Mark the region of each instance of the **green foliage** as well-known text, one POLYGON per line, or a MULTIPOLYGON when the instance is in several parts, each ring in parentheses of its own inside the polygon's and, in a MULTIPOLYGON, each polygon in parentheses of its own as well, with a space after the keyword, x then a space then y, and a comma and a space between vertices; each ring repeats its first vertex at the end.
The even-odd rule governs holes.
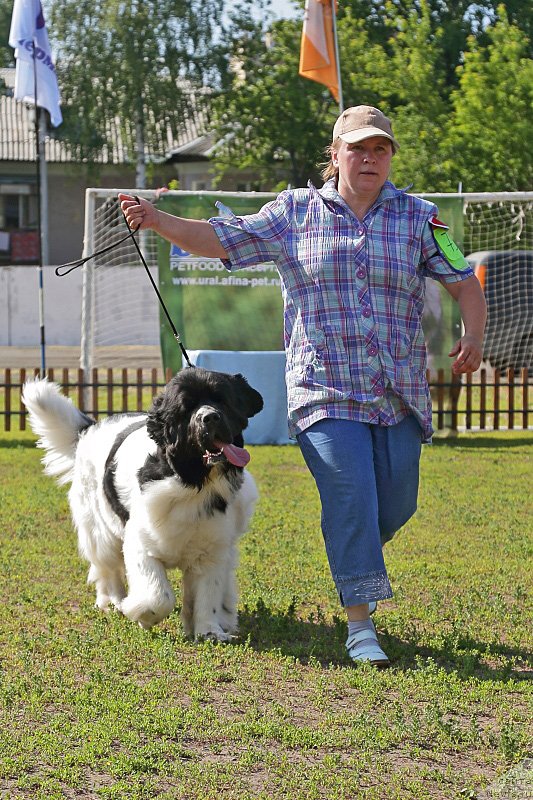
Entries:
POLYGON ((527 756, 531 743, 530 624, 529 619, 531 541, 527 498, 533 445, 530 432, 466 435, 424 448, 419 512, 386 548, 387 563, 396 597, 379 605, 375 620, 394 667, 385 672, 350 666, 343 649, 346 632, 329 574, 319 527, 319 503, 313 483, 297 447, 253 447, 250 467, 260 488, 260 502, 250 530, 240 543, 240 636, 229 646, 185 642, 177 613, 149 633, 117 615, 96 611, 72 530, 65 490, 44 475, 30 433, 6 434, 0 441, 1 562, 2 606, 0 696, 0 794, 15 800, 59 800, 69 797, 122 800, 272 800, 277 799, 446 800, 477 796, 527 756))
POLYGON ((193 112, 194 98, 191 88, 213 80, 220 53, 213 43, 215 27, 220 22, 221 8, 215 0, 169 0, 154 2, 103 2, 91 0, 54 0, 51 5, 50 34, 57 49, 57 72, 62 94, 65 122, 60 134, 78 145, 81 159, 89 159, 105 145, 111 152, 116 143, 117 132, 132 161, 142 162, 150 153, 160 157, 168 147, 167 132, 177 133, 184 128, 184 120, 193 112))
POLYGON ((8 45, 9 34, 11 23, 11 19, 13 4, 10 0, 0 0, 0 67, 8 67, 13 66, 13 51, 8 45))
POLYGON ((219 175, 232 168, 249 169, 259 176, 263 188, 305 185, 309 178, 317 179, 316 163, 321 159, 324 140, 321 132, 331 127, 335 118, 335 102, 326 89, 298 76, 298 69, 301 26, 299 22, 285 20, 272 24, 267 33, 263 21, 258 21, 253 12, 258 3, 247 1, 232 18, 230 51, 231 85, 213 104, 213 123, 220 141, 216 149, 215 165, 219 175))
MULTIPOLYGON (((527 33, 532 23, 531 6, 519 0, 497 6, 490 2, 473 5, 464 0, 444 4, 437 0, 420 0, 415 4, 392 0, 383 4, 371 0, 349 0, 339 5, 338 36, 345 107, 362 103, 377 105, 391 114, 401 148, 393 163, 393 178, 398 186, 412 185, 415 191, 456 191, 460 180, 465 190, 531 189, 531 120, 532 64, 527 33), (504 153, 511 127, 512 156, 504 153)), ((330 141, 331 128, 339 109, 327 89, 297 75, 302 22, 256 23, 249 12, 234 15, 230 50, 236 71, 229 92, 218 98, 214 121, 222 143, 215 156, 218 175, 233 169, 250 169, 261 176, 261 188, 275 190, 287 183, 304 186, 309 178, 316 180, 321 154, 330 141)))
POLYGON ((431 15, 430 4, 425 0, 421 0, 419 7, 412 9, 407 16, 396 20, 395 33, 389 40, 390 55, 387 62, 388 72, 396 77, 392 82, 387 75, 387 67, 380 73, 381 93, 393 118, 395 134, 401 146, 393 162, 393 178, 398 186, 413 185, 413 191, 438 191, 443 179, 441 164, 434 154, 439 151, 445 129, 447 111, 445 74, 441 62, 443 43, 443 33, 441 28, 435 28, 431 15))
POLYGON ((459 89, 454 92, 452 98, 454 111, 448 137, 448 146, 452 155, 444 168, 462 182, 464 191, 509 191, 530 190, 533 183, 533 143, 531 135, 533 124, 533 62, 528 56, 528 41, 524 33, 507 19, 504 7, 498 8, 499 18, 495 25, 487 30, 488 45, 484 47, 471 40, 469 50, 465 55, 464 66, 459 69, 459 89))
MULTIPOLYGON (((344 103, 345 107, 362 104, 377 105, 383 104, 382 88, 384 83, 389 86, 389 71, 388 56, 383 42, 373 41, 366 21, 348 6, 338 21, 338 36, 344 103)), ((331 127, 327 132, 327 142, 330 143, 331 127)), ((339 108, 335 108, 334 123, 339 108)))
MULTIPOLYGON (((502 3, 497 0, 482 0, 476 4, 466 0, 449 0, 445 3, 440 0, 427 0, 433 30, 442 30, 441 49, 442 66, 445 71, 447 85, 455 86, 457 81, 455 71, 462 60, 469 36, 473 35, 480 43, 484 41, 486 28, 495 22, 498 16, 498 7, 502 5, 510 21, 521 29, 529 38, 531 43, 533 28, 533 8, 528 0, 507 0, 502 3)), ((413 4, 410 0, 344 0, 339 6, 339 19, 342 20, 345 9, 349 9, 355 18, 363 20, 372 42, 387 46, 391 32, 414 12, 422 13, 424 3, 420 0, 413 4)))

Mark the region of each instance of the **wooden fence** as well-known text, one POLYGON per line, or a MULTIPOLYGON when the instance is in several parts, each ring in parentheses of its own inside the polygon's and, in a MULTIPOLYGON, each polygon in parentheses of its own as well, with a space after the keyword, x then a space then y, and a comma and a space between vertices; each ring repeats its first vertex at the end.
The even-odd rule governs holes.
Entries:
MULTIPOLYGON (((438 430, 481 430, 528 429, 533 426, 533 397, 528 370, 502 372, 483 369, 474 374, 464 377, 460 384, 451 372, 440 370, 434 374, 428 374, 433 401, 434 425, 438 430)), ((48 378, 60 384, 65 394, 72 397, 78 407, 97 419, 115 413, 134 413, 148 409, 152 399, 172 376, 170 370, 165 375, 161 369, 127 369, 93 368, 86 380, 82 370, 64 368, 47 370, 48 378)), ((5 431, 26 430, 26 411, 20 399, 22 386, 26 380, 39 375, 39 369, 0 369, 0 413, 5 431)))

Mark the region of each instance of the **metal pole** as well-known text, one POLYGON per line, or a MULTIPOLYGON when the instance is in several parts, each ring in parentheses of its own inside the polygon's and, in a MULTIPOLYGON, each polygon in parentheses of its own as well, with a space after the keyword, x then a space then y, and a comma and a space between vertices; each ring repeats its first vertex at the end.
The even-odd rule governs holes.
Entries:
MULTIPOLYGON (((83 396, 84 408, 89 409, 90 395, 88 386, 93 358, 93 318, 94 262, 90 261, 85 264, 82 269, 82 298, 81 321, 80 366, 83 371, 84 387, 83 396)), ((89 256, 94 249, 94 227, 95 197, 91 190, 87 188, 85 199, 85 217, 83 257, 89 256)))
POLYGON ((338 81, 339 109, 341 114, 344 110, 342 83, 339 52, 336 19, 336 5, 335 0, 331 0, 332 13, 333 29, 334 40, 338 81))
POLYGON ((40 115, 37 103, 37 75, 35 51, 36 45, 34 40, 33 55, 34 79, 34 97, 35 131, 36 167, 37 187, 38 227, 39 254, 38 269, 39 293, 39 313, 40 335, 40 352, 41 356, 40 375, 42 379, 46 374, 45 324, 44 323, 44 293, 43 270, 43 236, 42 213, 41 180, 41 147, 40 124, 40 115))

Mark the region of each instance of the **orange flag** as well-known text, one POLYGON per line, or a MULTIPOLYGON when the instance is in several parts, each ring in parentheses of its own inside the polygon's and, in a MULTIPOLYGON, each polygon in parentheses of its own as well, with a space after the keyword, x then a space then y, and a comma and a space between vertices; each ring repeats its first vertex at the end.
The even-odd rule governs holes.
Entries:
POLYGON ((337 63, 331 0, 306 0, 304 20, 301 43, 299 74, 304 77, 318 82, 327 86, 336 100, 339 101, 339 79, 337 63))

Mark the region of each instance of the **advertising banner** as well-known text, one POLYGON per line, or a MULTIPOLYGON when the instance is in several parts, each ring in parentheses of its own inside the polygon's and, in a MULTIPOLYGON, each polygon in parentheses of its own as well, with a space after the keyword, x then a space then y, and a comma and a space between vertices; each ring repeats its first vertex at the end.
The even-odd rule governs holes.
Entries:
MULTIPOLYGON (((254 268, 228 272, 219 259, 200 258, 185 252, 158 237, 158 261, 160 290, 175 325, 187 350, 264 351, 283 351, 283 310, 279 276, 273 263, 259 265, 254 268)), ((253 214, 276 195, 259 193, 203 193, 164 194, 156 204, 163 211, 188 218, 205 219, 215 216, 227 216, 230 208, 235 215, 253 214), (216 207, 217 200, 222 207, 216 207)), ((162 364, 174 371, 181 367, 181 354, 165 318, 161 317, 162 364)))

